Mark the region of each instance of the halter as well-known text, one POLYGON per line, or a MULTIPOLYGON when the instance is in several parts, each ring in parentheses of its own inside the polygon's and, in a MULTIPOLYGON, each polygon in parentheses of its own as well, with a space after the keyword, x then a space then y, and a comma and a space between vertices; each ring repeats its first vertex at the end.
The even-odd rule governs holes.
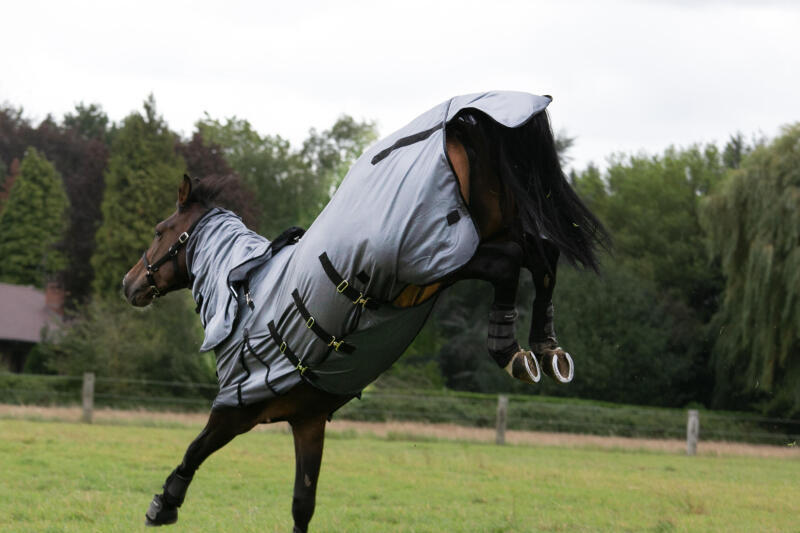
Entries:
POLYGON ((142 260, 146 268, 146 278, 150 288, 155 299, 166 293, 158 289, 153 274, 158 271, 161 266, 168 261, 172 260, 175 272, 177 273, 179 268, 177 256, 180 251, 186 244, 191 234, 197 225, 212 210, 209 210, 201 216, 191 225, 189 229, 180 234, 177 241, 171 245, 166 253, 152 264, 150 264, 147 255, 147 249, 145 249, 142 256, 142 260))

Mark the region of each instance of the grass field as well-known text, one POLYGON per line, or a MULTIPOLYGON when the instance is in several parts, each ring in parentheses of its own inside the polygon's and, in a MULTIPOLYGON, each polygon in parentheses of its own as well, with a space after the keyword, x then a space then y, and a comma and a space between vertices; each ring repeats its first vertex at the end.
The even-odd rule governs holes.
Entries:
MULTIPOLYGON (((327 441, 312 531, 319 532, 388 532, 659 531, 765 531, 800 532, 800 460, 739 457, 688 457, 666 453, 527 446, 506 446, 426 440, 406 441, 331 433, 327 441)), ((143 516, 150 499, 200 428, 92 425, 0 419, 0 531, 144 531, 143 516)), ((291 532, 290 506, 294 467, 291 435, 280 432, 254 432, 240 437, 215 455, 198 472, 176 525, 165 531, 291 532)))

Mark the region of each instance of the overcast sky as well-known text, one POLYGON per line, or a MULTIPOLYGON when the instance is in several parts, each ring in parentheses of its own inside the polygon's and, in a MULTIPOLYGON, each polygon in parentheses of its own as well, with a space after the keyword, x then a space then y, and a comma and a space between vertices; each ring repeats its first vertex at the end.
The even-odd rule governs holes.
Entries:
POLYGON ((79 102, 100 103, 113 121, 122 119, 152 92, 169 126, 187 136, 205 111, 216 119, 235 115, 249 120, 260 133, 279 134, 298 144, 311 128, 327 129, 341 113, 377 121, 382 136, 400 127, 425 110, 454 95, 496 89, 511 89, 555 96, 549 111, 554 127, 576 137, 572 165, 582 169, 590 160, 602 166, 611 152, 660 152, 670 144, 685 145, 699 141, 724 142, 732 132, 774 136, 782 125, 800 120, 800 2, 790 1, 485 1, 329 1, 236 2, 232 1, 43 2, 27 0, 4 2, 0 11, 0 102, 23 107, 27 116, 38 121, 50 112, 59 118, 79 102))

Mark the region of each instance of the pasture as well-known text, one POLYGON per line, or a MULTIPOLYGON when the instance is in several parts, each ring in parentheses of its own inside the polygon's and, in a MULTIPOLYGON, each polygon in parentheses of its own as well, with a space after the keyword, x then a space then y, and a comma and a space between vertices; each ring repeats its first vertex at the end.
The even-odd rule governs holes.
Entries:
MULTIPOLYGON (((391 435, 381 438, 332 431, 328 432, 312 532, 419 532, 450 531, 475 532, 580 531, 800 531, 800 460, 781 458, 686 456, 658 452, 538 446, 506 446, 425 439, 407 440, 391 435)), ((0 423, 0 531, 126 532, 144 530, 144 513, 151 498, 200 428, 196 426, 147 427, 139 425, 95 425, 3 419, 0 423)), ((279 431, 257 431, 239 437, 210 458, 196 474, 178 523, 166 531, 290 532, 292 524, 290 510, 294 463, 291 434, 279 431)))

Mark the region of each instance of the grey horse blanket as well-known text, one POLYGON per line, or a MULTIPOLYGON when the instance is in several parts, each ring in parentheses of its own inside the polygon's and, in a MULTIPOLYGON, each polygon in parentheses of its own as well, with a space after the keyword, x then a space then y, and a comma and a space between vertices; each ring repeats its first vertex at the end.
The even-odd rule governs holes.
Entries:
POLYGON ((508 128, 518 127, 546 108, 551 98, 516 92, 490 92, 455 97, 425 112, 403 128, 376 143, 357 160, 325 209, 298 242, 274 253, 268 240, 246 229, 236 215, 216 208, 197 225, 187 247, 187 259, 193 280, 192 289, 206 333, 202 350, 215 349, 220 391, 213 405, 240 406, 281 394, 303 380, 334 394, 356 395, 403 354, 428 317, 435 299, 404 309, 391 304, 408 284, 422 286, 437 282, 469 261, 479 245, 479 234, 462 197, 459 184, 445 150, 445 124, 464 108, 476 108, 508 128))

